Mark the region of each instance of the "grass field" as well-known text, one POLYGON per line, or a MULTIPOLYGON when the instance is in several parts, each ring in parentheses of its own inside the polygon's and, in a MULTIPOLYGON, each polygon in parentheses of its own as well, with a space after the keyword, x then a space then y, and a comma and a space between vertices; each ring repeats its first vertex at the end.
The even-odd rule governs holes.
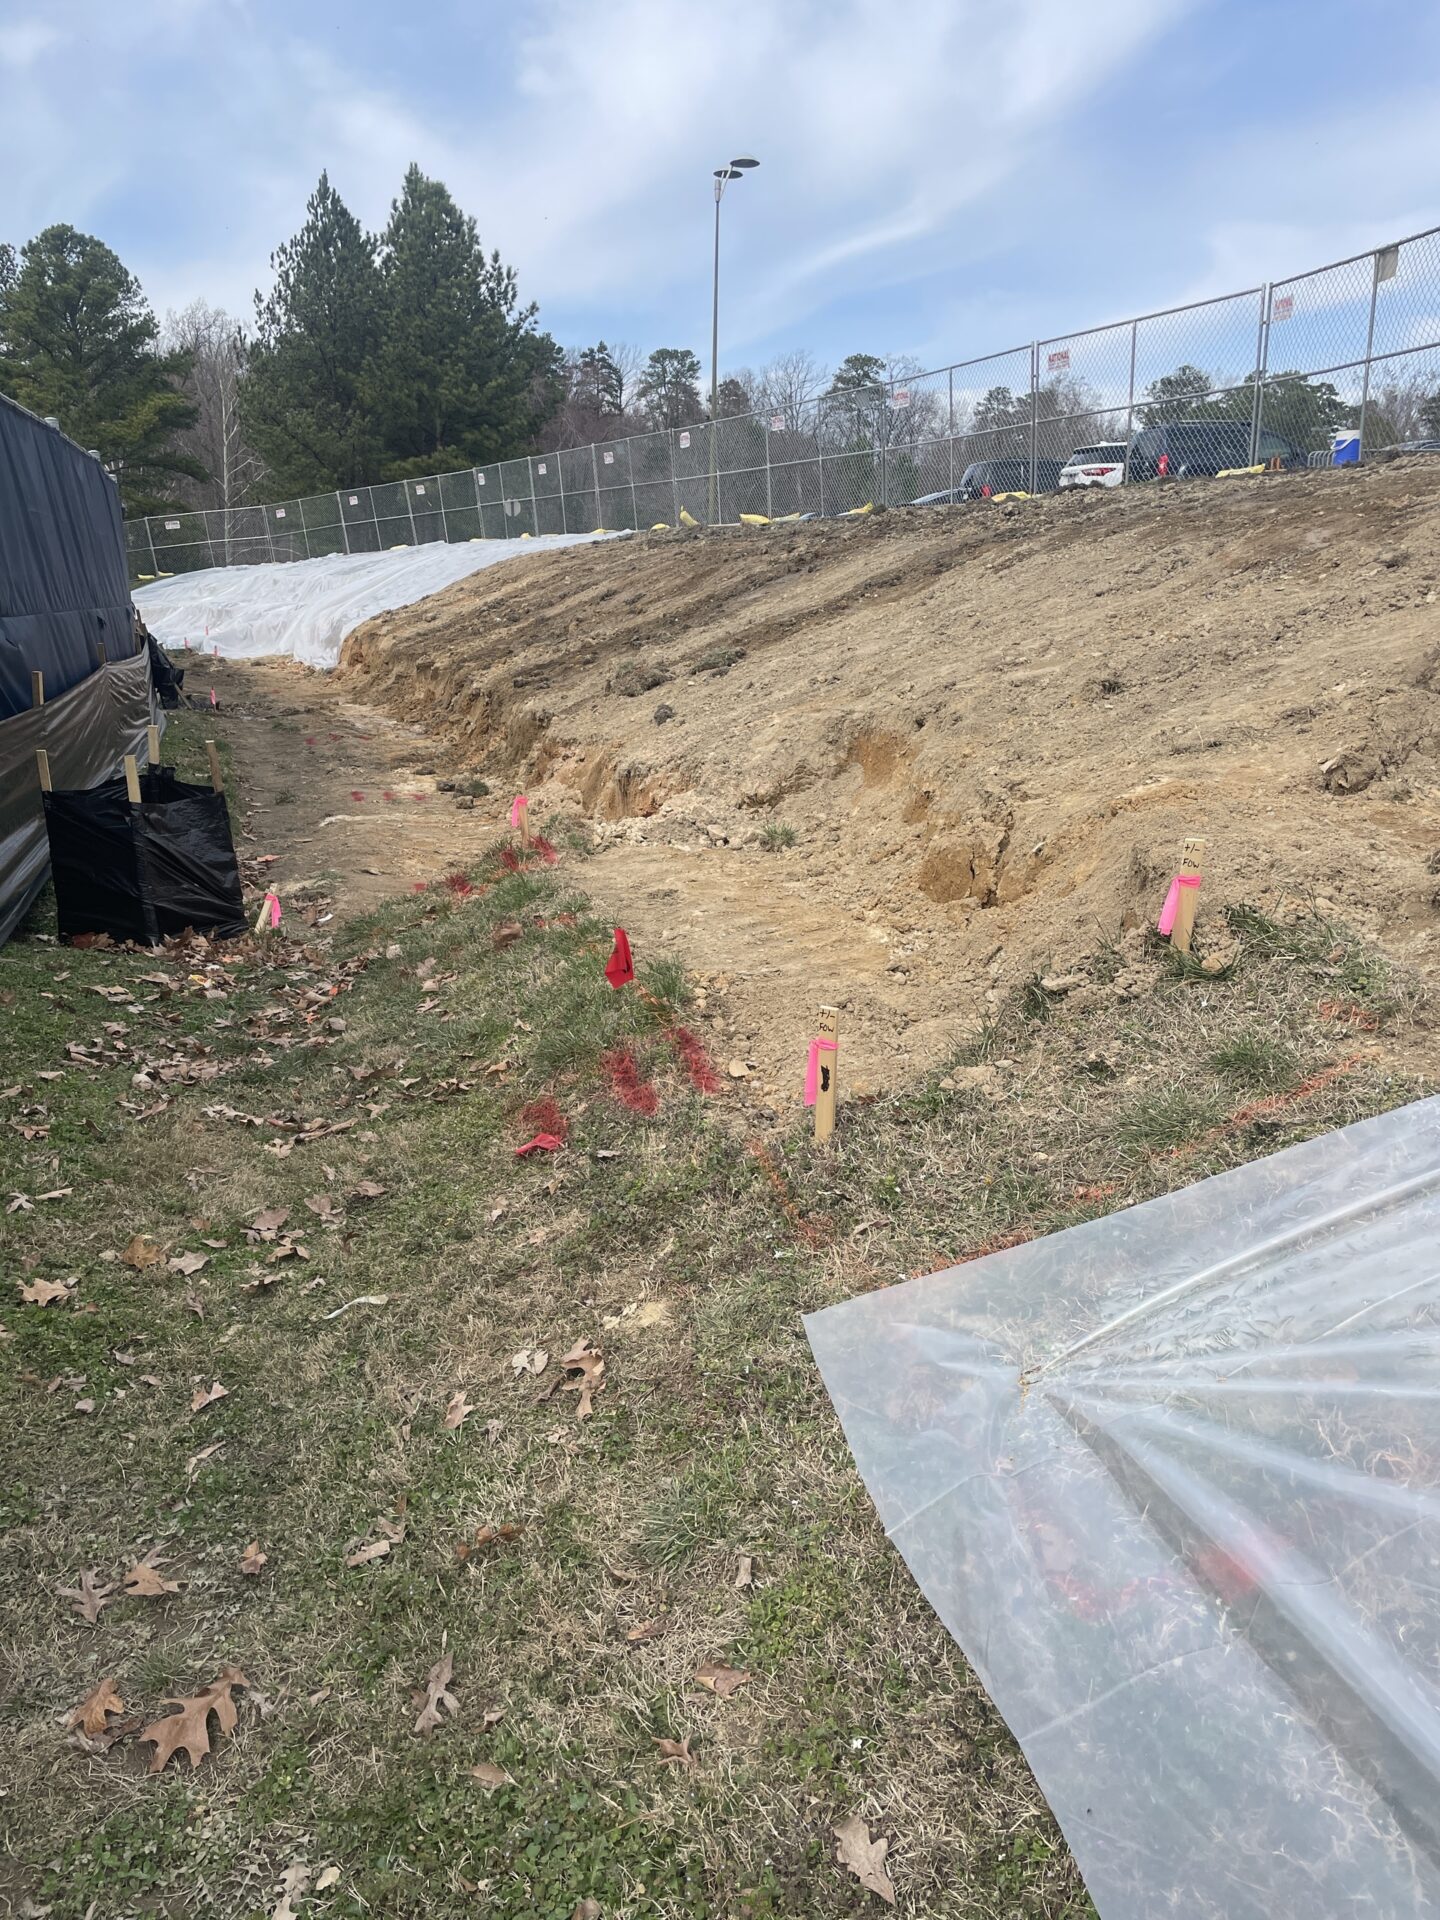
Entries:
POLYGON ((836 1916, 880 1907, 835 1860, 832 1828, 856 1812, 887 1839, 900 1908, 906 1914, 1075 1920, 1092 1909, 1012 1739, 879 1530, 809 1356, 799 1315, 857 1292, 1116 1208, 1425 1091, 1386 1063, 1418 1009, 1406 983, 1334 925, 1232 910, 1237 957, 1214 978, 1159 950, 1065 958, 1082 987, 1015 995, 935 1078, 901 1098, 847 1107, 830 1153, 793 1131, 756 1133, 736 1092, 699 1093, 684 1062, 685 982, 677 966, 639 967, 643 993, 608 988, 609 931, 588 917, 579 852, 552 869, 484 872, 276 942, 153 954, 65 950, 46 937, 46 906, 0 956, 4 1132, 0 1139, 0 1390, 4 1840, 0 1900, 80 1916, 277 1912, 335 1916, 836 1916), (150 1774, 141 1729, 234 1666, 235 1732, 210 1719, 210 1757, 150 1774), (107 1678, 123 1703, 87 1740, 66 1719, 107 1678), (453 1703, 422 1717, 427 1676, 449 1657, 453 1703), (92 1623, 59 1592, 112 1587, 92 1623), (520 1159, 515 1149, 547 1130, 565 1143, 520 1159))

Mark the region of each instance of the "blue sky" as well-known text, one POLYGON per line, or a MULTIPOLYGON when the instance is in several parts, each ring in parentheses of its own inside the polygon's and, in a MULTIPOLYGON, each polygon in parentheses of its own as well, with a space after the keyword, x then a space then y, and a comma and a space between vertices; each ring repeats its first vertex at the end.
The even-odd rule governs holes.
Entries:
POLYGON ((511 264, 557 339, 709 346, 711 167, 745 151, 763 163, 725 199, 721 371, 803 345, 829 364, 853 350, 912 355, 930 365, 1275 277, 1440 222, 1440 9, 1418 0, 794 0, 776 7, 688 7, 656 0, 429 0, 421 7, 398 0, 4 0, 0 10, 0 237, 17 242, 62 219, 101 235, 137 274, 158 313, 201 297, 248 317, 272 247, 294 231, 322 166, 364 223, 378 227, 410 159, 444 180, 511 264))

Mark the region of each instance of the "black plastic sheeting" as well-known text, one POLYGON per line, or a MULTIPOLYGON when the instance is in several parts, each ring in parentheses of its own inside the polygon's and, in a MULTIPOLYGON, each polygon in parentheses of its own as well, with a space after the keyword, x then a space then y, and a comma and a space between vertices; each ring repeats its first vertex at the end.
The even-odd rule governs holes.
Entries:
POLYGON ((32 670, 43 672, 47 700, 53 700, 97 671, 102 648, 108 661, 127 660, 135 651, 122 520, 117 489, 95 457, 0 393, 0 721, 32 707, 32 670))
POLYGON ((56 791, 43 796, 60 937, 103 934, 114 940, 153 945, 189 930, 227 938, 243 933, 247 926, 225 795, 180 781, 169 767, 156 767, 143 775, 139 805, 130 803, 123 779, 108 780, 86 790, 56 791))

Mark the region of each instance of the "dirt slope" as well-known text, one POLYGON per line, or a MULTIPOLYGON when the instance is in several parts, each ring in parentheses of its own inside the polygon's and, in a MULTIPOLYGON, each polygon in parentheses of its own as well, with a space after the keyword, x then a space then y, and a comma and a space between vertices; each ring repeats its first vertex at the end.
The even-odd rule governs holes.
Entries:
POLYGON ((1153 916, 1186 833, 1209 836, 1200 944, 1222 942, 1221 903, 1318 897, 1425 973, 1434 944, 1440 777, 1440 463, 1409 462, 1378 468, 1147 488, 785 528, 652 534, 493 571, 361 628, 345 646, 338 689, 425 727, 460 765, 526 789, 539 808, 582 810, 598 822, 603 850, 586 885, 652 947, 669 939, 728 996, 720 1041, 788 1101, 816 1001, 844 1003, 848 1081, 856 1090, 906 1077, 979 1023, 1000 991, 1153 916), (768 822, 794 830, 793 849, 768 853, 760 837, 768 822))

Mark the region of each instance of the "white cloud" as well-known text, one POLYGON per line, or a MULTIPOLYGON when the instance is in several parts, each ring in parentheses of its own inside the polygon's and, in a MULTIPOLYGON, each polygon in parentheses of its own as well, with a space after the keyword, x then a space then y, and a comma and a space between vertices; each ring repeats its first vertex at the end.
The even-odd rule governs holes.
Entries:
POLYGON ((60 31, 54 25, 36 18, 31 20, 0 24, 0 66, 23 70, 31 66, 61 41, 60 31))

